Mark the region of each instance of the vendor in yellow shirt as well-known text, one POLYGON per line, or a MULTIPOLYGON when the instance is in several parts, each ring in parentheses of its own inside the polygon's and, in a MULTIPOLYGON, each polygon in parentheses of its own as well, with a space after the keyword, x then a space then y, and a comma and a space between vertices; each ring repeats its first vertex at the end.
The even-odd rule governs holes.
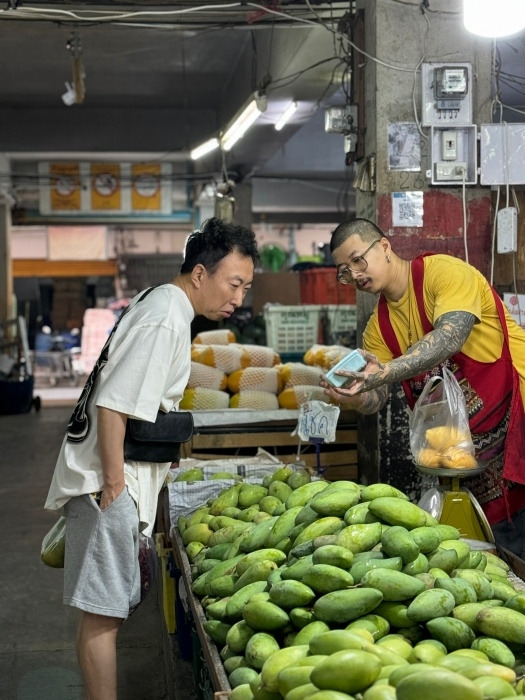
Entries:
POLYGON ((477 460, 487 466, 482 475, 464 480, 481 505, 492 527, 496 541, 521 557, 525 555, 525 331, 516 324, 499 297, 482 274, 464 261, 448 255, 426 254, 408 262, 393 253, 390 242, 373 222, 365 219, 356 219, 338 226, 333 233, 330 246, 340 284, 354 284, 362 291, 380 295, 378 302, 363 334, 363 353, 368 363, 361 373, 341 371, 349 379, 341 389, 322 383, 333 402, 366 414, 377 412, 386 404, 391 384, 402 382, 408 404, 413 407, 427 380, 445 366, 454 372, 464 393, 477 460))

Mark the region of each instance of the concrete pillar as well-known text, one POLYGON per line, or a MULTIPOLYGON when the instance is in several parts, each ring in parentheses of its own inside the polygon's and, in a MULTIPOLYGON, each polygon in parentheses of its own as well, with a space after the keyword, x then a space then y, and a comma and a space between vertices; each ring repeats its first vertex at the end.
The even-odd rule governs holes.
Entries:
POLYGON ((248 228, 252 228, 252 185, 248 182, 243 182, 236 185, 234 189, 235 207, 234 206, 233 221, 237 224, 242 225, 248 228))
MULTIPOLYGON (((358 0, 357 9, 364 14, 364 49, 372 58, 361 55, 354 60, 354 81, 364 85, 364 129, 364 159, 357 165, 372 176, 372 188, 356 189, 356 216, 374 220, 390 239, 394 250, 402 257, 409 259, 424 251, 442 252, 464 258, 462 187, 431 185, 426 175, 431 128, 420 128, 423 133, 420 172, 389 170, 388 124, 398 122, 414 122, 421 118, 421 75, 418 70, 421 62, 472 63, 473 124, 490 121, 490 84, 491 68, 490 41, 477 39, 462 28, 461 0, 443 0, 429 3, 430 9, 419 2, 395 3, 390 0, 358 0), (424 211, 422 227, 393 227, 392 192, 423 192, 424 211)), ((362 480, 368 483, 384 481, 394 484, 413 497, 419 496, 421 478, 412 463, 408 439, 408 411, 401 387, 394 385, 389 403, 379 415, 359 417, 359 469, 362 480)), ((490 189, 477 186, 466 187, 468 260, 485 274, 489 271, 491 236, 490 189)), ((358 292, 358 326, 361 331, 377 300, 370 295, 358 292)))
POLYGON ((12 300, 13 288, 10 237, 10 208, 8 204, 4 203, 0 202, 0 322, 12 316, 13 298, 12 300))

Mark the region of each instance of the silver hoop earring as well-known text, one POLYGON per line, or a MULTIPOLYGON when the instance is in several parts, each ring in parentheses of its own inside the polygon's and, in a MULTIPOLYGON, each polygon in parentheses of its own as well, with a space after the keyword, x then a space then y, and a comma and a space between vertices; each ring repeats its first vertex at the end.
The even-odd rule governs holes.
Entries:
POLYGON ((391 261, 390 255, 386 255, 387 264, 388 263, 392 262, 391 261))

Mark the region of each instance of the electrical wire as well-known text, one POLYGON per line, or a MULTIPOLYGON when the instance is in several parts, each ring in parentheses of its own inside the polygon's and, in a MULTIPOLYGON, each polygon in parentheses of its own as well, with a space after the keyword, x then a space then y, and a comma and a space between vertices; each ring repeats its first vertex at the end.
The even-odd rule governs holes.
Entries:
POLYGON ((430 30, 430 22, 425 11, 424 16, 427 23, 427 26, 423 40, 423 54, 420 60, 414 69, 412 95, 412 102, 414 118, 419 132, 425 141, 429 137, 423 132, 420 119, 418 117, 416 102, 416 88, 419 81, 417 79, 419 70, 421 65, 425 60, 428 49, 428 37, 430 30))
POLYGON ((490 284, 493 285, 494 277, 495 254, 496 246, 497 220, 497 213, 499 209, 500 193, 500 187, 498 184, 496 198, 495 209, 493 218, 492 237, 492 248, 491 263, 490 284))
POLYGON ((466 167, 463 167, 462 172, 462 197, 463 219, 463 233, 465 256, 465 261, 469 264, 468 242, 467 231, 467 217, 466 194, 466 167))

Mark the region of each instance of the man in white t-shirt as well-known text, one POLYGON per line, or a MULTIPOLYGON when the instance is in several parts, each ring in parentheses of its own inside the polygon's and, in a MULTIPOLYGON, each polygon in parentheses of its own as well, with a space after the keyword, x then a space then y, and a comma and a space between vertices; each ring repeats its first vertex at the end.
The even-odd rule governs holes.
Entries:
POLYGON ((247 228, 211 219, 189 236, 180 273, 171 283, 152 288, 134 298, 106 344, 88 380, 68 425, 56 466, 45 507, 54 510, 64 507, 66 518, 66 548, 64 572, 64 603, 82 610, 77 635, 77 656, 84 680, 86 697, 92 700, 117 700, 116 640, 120 626, 140 600, 140 574, 138 560, 139 532, 149 536, 153 529, 158 495, 171 464, 125 461, 123 445, 127 418, 154 422, 159 409, 165 412, 177 409, 190 373, 191 323, 196 314, 215 321, 228 319, 243 300, 251 285, 258 256, 254 233, 247 228))

